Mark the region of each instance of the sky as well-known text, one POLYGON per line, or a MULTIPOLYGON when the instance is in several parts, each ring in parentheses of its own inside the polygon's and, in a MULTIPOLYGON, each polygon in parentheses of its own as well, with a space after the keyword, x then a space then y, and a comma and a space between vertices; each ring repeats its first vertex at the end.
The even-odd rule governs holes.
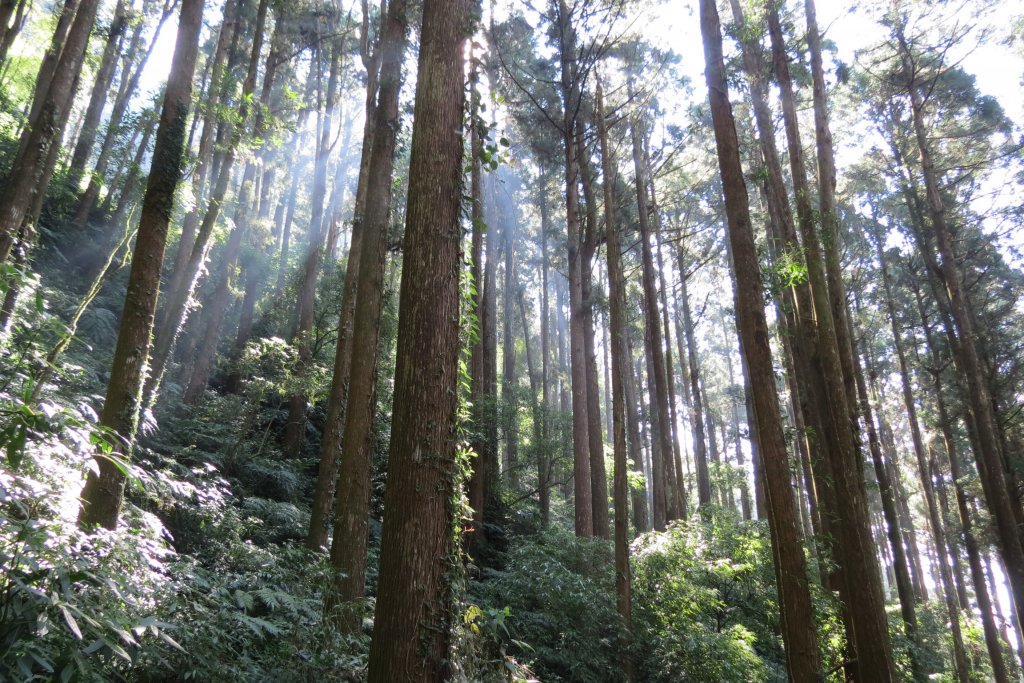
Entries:
MULTIPOLYGON (((682 67, 696 85, 703 83, 703 51, 699 29, 696 0, 688 0, 682 2, 666 1, 649 10, 646 26, 640 25, 645 34, 665 47, 670 47, 682 56, 682 67)), ((1024 76, 1024 64, 1019 55, 1008 58, 1009 49, 994 40, 968 54, 955 54, 955 58, 964 58, 964 68, 977 77, 980 90, 985 94, 996 96, 1015 122, 1024 123, 1024 90, 1020 87, 1024 76)), ((883 30, 860 5, 844 0, 817 0, 818 21, 825 38, 834 42, 840 60, 851 64, 855 62, 855 53, 883 37, 883 30)), ((1007 33, 1012 18, 1024 15, 1024 0, 1008 0, 997 2, 988 1, 992 9, 991 23, 996 26, 997 36, 1002 37, 1007 33)), ((723 14, 723 22, 729 18, 723 14)))
MULTIPOLYGON (((1024 0, 982 0, 991 5, 992 16, 990 22, 996 29, 996 39, 969 52, 962 51, 954 57, 962 60, 964 69, 976 76, 980 92, 996 97, 1012 119, 1019 124, 1024 124, 1024 62, 1019 51, 1014 55, 1002 42, 1014 17, 1024 16, 1024 0)), ((703 98, 703 51, 698 24, 696 0, 663 0, 636 19, 634 27, 663 47, 672 49, 682 56, 681 68, 696 86, 694 95, 703 98)), ((866 47, 882 37, 882 28, 872 20, 860 5, 844 0, 817 0, 819 24, 827 39, 835 43, 838 58, 847 63, 856 63, 856 51, 866 47)), ((142 92, 155 92, 166 79, 173 53, 176 22, 174 18, 167 22, 142 81, 142 92)), ((212 12, 208 7, 205 20, 208 27, 218 22, 219 6, 212 12)), ((514 6, 523 0, 505 0, 504 4, 514 6)), ((343 5, 352 4, 351 0, 342 0, 343 5)), ((208 0, 208 6, 216 1, 208 0)))

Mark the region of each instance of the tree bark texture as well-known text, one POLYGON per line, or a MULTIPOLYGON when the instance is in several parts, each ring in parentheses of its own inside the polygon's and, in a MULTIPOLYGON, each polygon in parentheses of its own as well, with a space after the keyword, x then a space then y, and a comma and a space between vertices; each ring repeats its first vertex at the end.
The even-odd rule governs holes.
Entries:
POLYGON ((577 111, 581 97, 577 59, 576 38, 569 7, 565 0, 559 0, 557 7, 557 20, 559 31, 560 80, 563 110, 562 130, 565 161, 567 242, 568 252, 569 318, 569 358, 571 385, 572 441, 575 532, 577 536, 588 537, 593 534, 593 525, 586 373, 583 312, 581 240, 578 181, 579 168, 576 150, 577 111))
POLYGON ((719 16, 713 0, 700 0, 700 20, 705 53, 706 75, 728 223, 728 230, 737 281, 736 304, 737 329, 748 363, 755 406, 760 451, 765 470, 769 503, 769 518, 782 618, 782 628, 789 674, 793 681, 817 681, 821 674, 814 613, 808 585, 803 545, 801 541, 775 382, 757 253, 749 214, 747 193, 740 160, 738 139, 727 88, 719 16))
MULTIPOLYGON (((183 0, 170 78, 167 84, 140 221, 113 363, 100 423, 116 434, 116 441, 110 444, 112 452, 124 459, 129 459, 140 415, 142 387, 146 373, 156 310, 160 275, 175 190, 180 179, 186 121, 190 105, 193 78, 204 4, 203 0, 183 0)), ((83 490, 79 524, 86 528, 99 525, 109 529, 116 528, 124 495, 125 475, 108 457, 97 457, 98 473, 91 471, 83 490)))
POLYGON ((450 572, 455 570, 455 502, 460 479, 456 425, 458 374, 463 148, 464 50, 467 37, 471 34, 478 4, 472 0, 425 0, 424 5, 409 180, 395 380, 395 393, 381 553, 379 586, 369 664, 369 683, 445 680, 449 676, 450 640, 455 611, 449 591, 450 572))
POLYGON ((597 117, 603 170, 605 229, 607 241, 607 255, 609 286, 610 337, 612 369, 613 419, 613 485, 616 604, 621 623, 620 641, 622 670, 628 681, 635 680, 635 666, 630 652, 632 621, 632 596, 629 557, 629 528, 628 467, 626 425, 627 407, 624 384, 629 363, 626 344, 625 291, 621 260, 621 246, 614 214, 613 173, 614 162, 611 156, 602 91, 600 81, 597 87, 597 117))
MULTIPOLYGON (((340 573, 335 586, 337 601, 348 602, 364 597, 366 563, 373 448, 373 424, 376 411, 376 381, 388 230, 391 208, 391 189, 398 132, 400 128, 399 94, 402 81, 401 67, 406 46, 409 22, 407 1, 391 0, 382 29, 380 83, 375 115, 373 146, 367 174, 367 190, 359 273, 353 322, 351 376, 336 491, 334 533, 331 549, 331 564, 340 573)), ((355 632, 362 620, 342 611, 337 622, 343 629, 355 632)))
POLYGON ((816 230, 800 139, 792 81, 777 7, 770 4, 768 14, 774 65, 782 96, 783 110, 796 200, 798 223, 803 242, 814 313, 818 322, 817 347, 823 377, 822 408, 829 413, 824 421, 825 439, 834 487, 836 523, 833 527, 843 579, 839 586, 852 631, 849 635, 857 656, 847 671, 858 680, 885 683, 894 679, 895 667, 885 613, 885 605, 876 553, 867 506, 867 498, 844 378, 843 363, 831 306, 820 241, 816 230))

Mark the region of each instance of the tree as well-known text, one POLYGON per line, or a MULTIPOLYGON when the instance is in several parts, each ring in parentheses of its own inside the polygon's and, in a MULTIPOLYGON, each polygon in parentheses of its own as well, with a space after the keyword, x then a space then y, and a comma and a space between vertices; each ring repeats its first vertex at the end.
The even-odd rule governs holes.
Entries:
POLYGON ((768 20, 775 71, 780 87, 799 226, 817 327, 816 350, 821 363, 818 375, 824 414, 825 440, 834 486, 834 499, 837 522, 834 526, 842 578, 840 589, 849 620, 848 637, 857 657, 851 668, 866 680, 891 681, 895 673, 874 540, 872 535, 856 433, 850 410, 837 320, 833 314, 820 237, 816 230, 801 142, 791 75, 778 10, 774 5, 769 5, 768 20))
POLYGON ((447 678, 453 609, 449 595, 456 527, 456 506, 461 473, 458 459, 456 421, 458 380, 462 186, 465 42, 471 33, 479 6, 471 0, 424 0, 404 241, 394 405, 381 551, 379 586, 369 664, 369 680, 373 683, 440 680, 447 678))
MULTIPOLYGON (((327 543, 327 522, 331 511, 341 452, 352 360, 352 332, 357 290, 368 178, 368 169, 372 151, 382 52, 379 43, 372 45, 369 36, 370 17, 368 3, 364 1, 360 45, 360 52, 367 79, 364 107, 365 117, 358 179, 352 214, 352 228, 342 293, 336 346, 327 406, 327 415, 323 432, 319 466, 307 542, 309 548, 320 548, 327 543)), ((282 246, 282 278, 287 253, 282 246)), ((284 282, 279 281, 279 289, 284 282)))
POLYGON ((579 161, 579 178, 583 193, 583 226, 580 252, 581 264, 582 302, 584 354, 586 362, 588 445, 590 463, 593 534, 601 538, 609 538, 608 496, 604 446, 600 413, 601 395, 598 380, 595 333, 595 315, 594 260, 599 244, 595 174, 585 141, 585 126, 581 119, 576 140, 576 155, 579 161))
POLYGON ((625 295, 621 261, 622 250, 614 214, 613 161, 610 151, 602 89, 599 80, 596 93, 597 118, 604 182, 605 229, 607 237, 607 254, 610 298, 610 336, 612 369, 614 470, 613 477, 614 530, 617 609, 622 622, 622 668, 628 680, 635 680, 635 669, 629 647, 632 637, 632 593, 628 538, 628 460, 626 446, 626 397, 624 384, 629 367, 627 346, 625 342, 625 295))
POLYGON ((124 0, 118 0, 107 34, 107 39, 91 93, 89 104, 82 123, 69 167, 71 184, 74 186, 84 171, 93 146, 100 121, 117 64, 118 51, 124 34, 128 26, 128 18, 124 0))
POLYGON ((648 381, 652 391, 652 409, 656 411, 658 428, 654 430, 658 443, 652 463, 654 503, 654 529, 663 530, 668 522, 681 517, 683 512, 679 505, 674 475, 671 420, 668 405, 668 391, 665 365, 664 348, 655 282, 654 261, 649 223, 647 170, 643 158, 641 141, 637 122, 633 121, 630 126, 641 243, 642 282, 645 326, 645 340, 652 371, 648 381))
POLYGON ((975 454, 987 504, 995 520, 1001 555, 1007 570, 1018 613, 1024 606, 1024 550, 1018 529, 1017 514, 1011 501, 991 394, 984 380, 985 374, 977 347, 972 306, 965 293, 963 277, 953 245, 953 235, 946 218, 947 210, 943 199, 925 119, 925 99, 922 91, 927 85, 906 37, 903 17, 894 16, 891 25, 899 50, 899 56, 910 101, 914 134, 917 142, 922 177, 925 185, 927 210, 939 254, 938 272, 947 293, 942 301, 951 314, 957 340, 954 358, 966 384, 966 390, 979 448, 975 454))
MULTIPOLYGON (((317 277, 320 273, 320 257, 328 225, 325 216, 325 208, 327 189, 328 160, 331 148, 331 133, 342 65, 343 42, 336 37, 328 43, 330 62, 328 83, 322 117, 317 126, 321 132, 316 147, 308 244, 302 266, 302 277, 297 308, 296 324, 293 329, 292 338, 298 347, 299 355, 298 373, 305 374, 310 364, 312 349, 311 338, 313 327, 317 277)), ((297 393, 290 396, 288 416, 283 440, 286 454, 294 458, 300 455, 305 441, 307 401, 305 394, 297 393)))
MULTIPOLYGON (((222 162, 211 174, 216 180, 210 194, 205 212, 178 278, 173 277, 155 339, 152 368, 144 389, 147 404, 151 404, 155 399, 167 365, 181 331, 188 319, 190 306, 205 263, 208 256, 209 244, 227 193, 232 169, 247 126, 252 107, 269 6, 268 0, 260 0, 253 29, 253 37, 235 123, 222 162)), ((190 380, 190 384, 205 387, 207 369, 197 374, 192 368, 195 381, 190 380)), ((211 347, 219 337, 220 320, 216 325, 210 325, 211 347)), ((277 69, 267 68, 264 74, 264 85, 269 86, 277 69)), ((225 308, 228 285, 224 284, 223 294, 215 294, 225 308)), ((235 225, 236 243, 241 243, 243 225, 235 225)), ((276 57, 273 48, 266 61, 268 67, 275 64, 276 57)), ((250 188, 254 166, 250 162, 249 187, 243 180, 242 189, 250 188)), ((269 98, 269 87, 264 87, 260 99, 269 98)), ((222 272, 225 283, 234 263, 222 272)), ((254 122, 253 133, 260 134, 262 125, 254 122)), ((179 247, 179 254, 185 247, 182 243, 179 247)))
MULTIPOLYGON (((142 50, 147 21, 139 22, 130 40, 123 60, 117 92, 109 114, 106 129, 88 185, 79 198, 72 223, 77 230, 84 228, 106 181, 106 175, 121 133, 125 118, 128 114, 131 100, 136 92, 143 72, 156 46, 161 29, 174 10, 177 0, 166 0, 159 18, 150 36, 145 51, 142 50)), ((83 127, 85 134, 89 133, 84 121, 83 127)), ((72 168, 72 177, 76 173, 72 168)))
MULTIPOLYGON (((476 456, 467 485, 468 503, 473 510, 473 531, 467 542, 471 547, 477 544, 484 533, 484 516, 493 483, 494 473, 490 469, 491 445, 487 435, 488 423, 492 417, 489 410, 494 398, 488 387, 487 321, 489 317, 484 257, 485 236, 489 232, 484 212, 483 177, 485 125, 482 118, 479 59, 474 57, 470 66, 469 80, 471 89, 470 104, 470 149, 471 249, 469 275, 472 282, 471 301, 476 330, 470 349, 469 367, 470 383, 470 399, 473 405, 474 438, 472 443, 476 456)), ((487 263, 489 267, 493 260, 490 248, 494 241, 487 236, 488 248, 487 263)))
MULTIPOLYGON (((182 398, 188 403, 197 403, 203 395, 212 372, 225 318, 234 299, 234 286, 243 246, 249 236, 252 210, 250 198, 255 196, 257 162, 255 158, 244 165, 240 186, 235 197, 233 224, 221 255, 221 266, 218 270, 215 289, 208 301, 201 341, 182 398)), ((219 212, 220 203, 225 197, 237 151, 234 146, 227 151, 214 193, 190 256, 189 267, 200 264, 205 258, 205 245, 209 240, 219 212)), ((263 135, 272 84, 277 70, 282 32, 278 24, 274 31, 263 80, 263 86, 253 124, 254 139, 259 139, 263 135)), ((262 47, 269 8, 269 0, 261 0, 258 7, 251 52, 243 92, 254 93, 256 74, 262 47)), ((232 140, 236 146, 241 140, 251 102, 245 101, 241 106, 241 121, 232 135, 232 140)), ((192 292, 184 287, 177 294, 175 301, 187 301, 192 292)), ((194 287, 200 271, 195 271, 189 286, 194 287)), ((164 328, 165 332, 172 320, 168 315, 164 328)), ((169 340, 173 346, 173 333, 169 340)))
MULTIPOLYGON (((388 226, 390 217, 392 176, 399 123, 399 93, 401 86, 401 69, 408 28, 407 6, 404 0, 391 0, 382 28, 380 83, 375 117, 373 147, 367 173, 366 213, 364 222, 352 339, 352 359, 349 397, 338 477, 331 562, 339 572, 337 599, 351 601, 364 597, 373 443, 373 419, 376 408, 376 374, 388 226)), ((343 628, 356 630, 361 622, 357 614, 355 619, 342 620, 343 628)))
POLYGON ((39 81, 28 124, 23 133, 19 150, 0 194, 0 262, 6 263, 19 237, 23 221, 29 213, 34 202, 45 194, 52 175, 52 166, 47 160, 64 131, 99 3, 99 0, 81 0, 76 11, 74 2, 66 4, 61 19, 73 16, 62 41, 57 41, 61 30, 55 31, 55 41, 51 50, 52 78, 43 73, 48 64, 45 60, 41 67, 39 81))
POLYGON ((558 0, 556 12, 558 30, 562 111, 561 130, 564 152, 569 295, 569 332, 573 439, 573 471, 575 528, 578 536, 591 536, 593 532, 592 496, 589 445, 589 429, 587 403, 586 364, 584 341, 583 299, 580 216, 578 181, 579 168, 576 151, 577 117, 581 100, 581 76, 577 59, 576 34, 569 5, 563 0, 558 0))
POLYGON ((700 22, 705 51, 706 75, 728 223, 728 232, 736 278, 736 319, 742 351, 747 360, 755 406, 760 453, 763 461, 769 501, 769 516, 789 676, 795 681, 815 681, 821 676, 816 629, 788 464, 788 459, 780 417, 762 295, 763 288, 749 213, 747 193, 740 161, 738 140, 727 88, 718 13, 713 0, 700 0, 700 22))
MULTIPOLYGON (((168 228, 174 203, 174 193, 181 176, 181 162, 204 4, 203 0, 183 0, 171 72, 165 93, 146 193, 144 198, 123 313, 100 424, 110 430, 109 453, 124 460, 129 459, 142 405, 142 389, 147 370, 159 288, 159 282, 168 228)), ((98 525, 111 529, 116 528, 123 500, 126 475, 122 465, 105 452, 97 457, 97 471, 91 471, 83 490, 79 523, 86 528, 98 525)))

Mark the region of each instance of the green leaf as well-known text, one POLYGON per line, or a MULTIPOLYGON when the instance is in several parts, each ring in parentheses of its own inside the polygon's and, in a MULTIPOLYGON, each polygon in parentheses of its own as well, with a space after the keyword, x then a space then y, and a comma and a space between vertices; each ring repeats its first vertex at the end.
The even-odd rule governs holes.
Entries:
POLYGON ((24 456, 25 448, 27 437, 27 426, 23 423, 11 428, 13 432, 7 441, 6 449, 7 459, 12 469, 17 469, 22 461, 24 456))
POLYGON ((83 635, 77 622, 66 605, 60 604, 58 606, 69 629, 78 640, 83 640, 83 635))
POLYGON ((118 643, 104 639, 105 644, 113 653, 115 655, 124 660, 129 664, 133 662, 131 655, 122 647, 118 643))
POLYGON ((157 635, 160 639, 172 647, 182 652, 182 653, 186 653, 186 650, 170 636, 163 631, 159 631, 157 635))

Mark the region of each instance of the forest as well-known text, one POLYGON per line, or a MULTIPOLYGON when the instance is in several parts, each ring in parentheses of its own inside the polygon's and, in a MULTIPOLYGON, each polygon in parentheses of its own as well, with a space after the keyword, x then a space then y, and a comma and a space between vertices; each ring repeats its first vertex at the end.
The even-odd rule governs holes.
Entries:
POLYGON ((1024 672, 1024 0, 33 0, 0 0, 0 682, 451 682, 1020 683, 1024 672))

